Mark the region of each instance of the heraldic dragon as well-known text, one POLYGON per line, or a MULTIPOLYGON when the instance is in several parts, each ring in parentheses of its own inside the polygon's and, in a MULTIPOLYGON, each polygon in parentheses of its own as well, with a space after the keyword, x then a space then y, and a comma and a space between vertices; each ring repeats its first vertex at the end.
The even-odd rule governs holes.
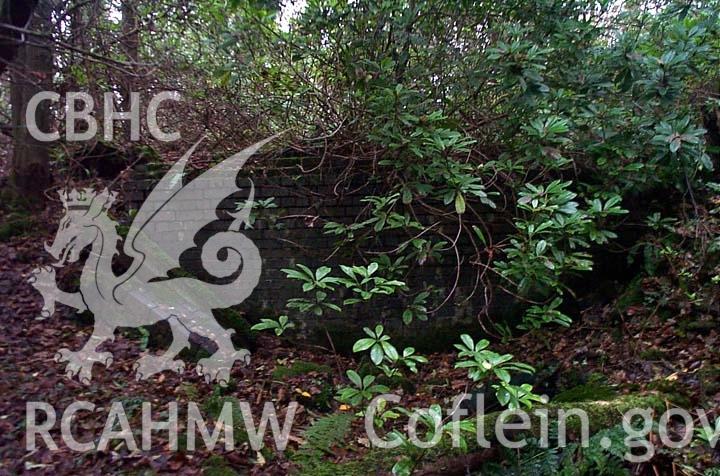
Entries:
POLYGON ((219 211, 220 203, 241 190, 237 183, 238 172, 249 157, 272 138, 255 144, 216 165, 183 186, 184 169, 197 144, 190 149, 164 176, 151 192, 135 216, 123 245, 123 253, 133 259, 127 271, 118 276, 112 269, 113 258, 118 252, 118 224, 107 214, 117 195, 106 189, 98 193, 91 189, 59 193, 65 210, 52 246, 45 245, 47 251, 58 262, 34 269, 29 281, 43 296, 42 318, 54 314, 56 303, 62 303, 81 311, 90 310, 94 315, 94 330, 86 345, 79 351, 59 350, 55 361, 66 362, 66 375, 71 378, 77 376, 84 385, 90 383, 94 363, 111 365, 113 358, 110 353, 96 350, 103 342, 113 340, 116 328, 137 328, 166 320, 172 332, 173 342, 163 355, 144 354, 135 364, 136 379, 145 379, 164 370, 184 371, 184 363, 174 357, 189 344, 190 333, 194 333, 214 342, 218 348, 210 357, 199 360, 196 370, 208 382, 228 383, 233 365, 237 359, 249 364, 249 353, 246 349, 236 350, 231 340, 232 331, 219 325, 212 314, 212 309, 226 308, 243 302, 258 284, 261 271, 261 259, 257 246, 239 230, 247 222, 252 206, 255 188, 251 185, 248 198, 239 212, 219 211), (84 249, 89 249, 80 279, 79 292, 64 292, 57 287, 54 269, 79 260, 84 249), (168 277, 169 271, 181 269, 180 258, 188 249, 199 249, 203 269, 220 283, 211 283, 192 277, 168 277), (227 224, 200 244, 195 243, 199 231, 205 232, 218 222, 227 224))

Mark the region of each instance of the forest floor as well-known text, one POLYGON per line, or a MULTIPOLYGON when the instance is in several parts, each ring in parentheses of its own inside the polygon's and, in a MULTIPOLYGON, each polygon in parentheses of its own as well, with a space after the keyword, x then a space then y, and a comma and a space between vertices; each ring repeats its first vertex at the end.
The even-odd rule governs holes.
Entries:
MULTIPOLYGON (((0 242, 0 408, 0 475, 30 472, 50 474, 286 474, 296 465, 288 455, 304 445, 304 429, 324 415, 351 411, 333 399, 334 389, 343 382, 345 370, 354 366, 347 356, 335 356, 327 349, 261 335, 255 345, 250 366, 235 365, 230 386, 225 390, 198 377, 190 361, 182 374, 166 372, 145 381, 134 381, 133 365, 143 351, 142 335, 118 331, 115 341, 104 346, 115 355, 109 369, 96 365, 91 384, 86 386, 65 377, 63 365, 53 361, 58 348, 80 349, 92 331, 92 320, 82 319, 61 305, 51 318, 39 318, 42 297, 27 282, 33 268, 50 262, 42 244, 52 238, 41 225, 0 242), (251 449, 247 443, 239 443, 232 452, 219 446, 211 453, 200 443, 196 452, 170 451, 165 433, 155 433, 150 451, 131 451, 121 442, 114 440, 105 452, 75 453, 61 442, 59 427, 60 412, 76 399, 95 403, 95 412, 82 412, 72 423, 73 433, 80 442, 97 439, 106 423, 107 411, 113 401, 122 401, 133 429, 140 429, 141 401, 152 401, 156 420, 171 400, 179 402, 181 431, 188 401, 200 402, 206 412, 229 396, 249 403, 258 417, 266 400, 275 403, 281 424, 290 401, 300 402, 285 455, 251 449), (41 441, 33 452, 25 449, 26 401, 46 402, 58 408, 58 422, 50 432, 60 449, 51 452, 41 441)), ((688 329, 681 321, 659 319, 643 307, 628 307, 619 315, 610 306, 587 309, 581 320, 569 328, 525 337, 497 346, 542 369, 552 366, 565 388, 587 380, 587 375, 602 374, 605 384, 620 393, 671 390, 686 400, 684 405, 698 405, 710 401, 720 408, 720 355, 716 352, 720 337, 716 329, 688 329), (615 325, 603 324, 615 313, 615 325)), ((432 365, 421 366, 418 376, 412 376, 414 391, 405 391, 401 400, 405 407, 428 407, 431 403, 446 402, 469 388, 465 370, 453 368, 455 353, 428 355, 432 365)), ((354 419, 350 432, 322 457, 333 464, 362 457, 369 450, 361 418, 354 419)), ((59 211, 52 207, 35 217, 35 223, 56 223, 59 211)), ((69 281, 79 270, 68 267, 58 271, 59 281, 69 281)))

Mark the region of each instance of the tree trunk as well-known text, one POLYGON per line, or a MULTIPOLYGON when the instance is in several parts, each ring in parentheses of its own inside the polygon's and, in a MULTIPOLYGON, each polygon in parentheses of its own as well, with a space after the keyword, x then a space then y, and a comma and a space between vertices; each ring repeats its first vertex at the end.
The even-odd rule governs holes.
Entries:
MULTIPOLYGON (((20 28, 26 27, 37 2, 36 0, 0 0, 0 24, 20 28)), ((2 74, 10 63, 16 56, 17 50, 22 38, 22 33, 17 30, 0 25, 0 74, 2 74)))
MULTIPOLYGON (((31 98, 38 92, 52 90, 53 59, 49 39, 36 36, 28 36, 23 44, 18 49, 11 73, 11 96, 13 139, 14 147, 10 166, 11 182, 14 186, 17 196, 33 205, 40 205, 44 199, 44 192, 50 183, 49 162, 49 143, 39 141, 30 134, 26 121, 26 109, 31 98)), ((49 0, 40 0, 28 28, 33 31, 50 35, 52 28, 51 22, 52 6, 49 0)), ((52 125, 52 119, 49 101, 43 101, 37 108, 35 116, 36 124, 41 132, 50 132, 52 125)))
MULTIPOLYGON (((118 79, 118 84, 121 97, 120 104, 118 109, 124 111, 131 111, 131 93, 136 91, 137 84, 136 77, 138 57, 139 53, 139 23, 137 7, 137 2, 134 0, 122 0, 121 7, 122 20, 121 23, 121 37, 120 44, 127 61, 131 66, 126 68, 128 72, 121 75, 118 79)), ((130 122, 123 121, 115 125, 120 128, 120 137, 126 147, 132 140, 130 122)))
POLYGON ((130 93, 135 90, 135 76, 139 53, 139 26, 137 8, 134 0, 123 0, 121 9, 122 17, 122 38, 121 43, 125 54, 129 63, 133 65, 130 69, 130 73, 124 78, 121 86, 122 102, 125 110, 128 110, 130 105, 130 93))

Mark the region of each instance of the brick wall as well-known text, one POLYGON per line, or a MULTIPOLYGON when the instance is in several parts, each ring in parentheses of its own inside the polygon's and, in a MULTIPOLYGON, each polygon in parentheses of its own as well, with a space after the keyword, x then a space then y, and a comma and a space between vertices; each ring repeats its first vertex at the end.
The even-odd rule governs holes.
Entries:
MULTIPOLYGON (((249 174, 255 185, 256 201, 273 197, 278 208, 270 210, 272 217, 265 219, 263 211, 247 234, 259 249, 263 260, 263 270, 259 285, 241 307, 251 319, 276 316, 283 313, 286 300, 303 295, 299 284, 286 278, 281 270, 302 263, 313 269, 323 265, 332 267, 336 276, 340 274, 339 264, 364 264, 346 248, 337 249, 337 237, 323 233, 324 220, 352 223, 365 206, 360 199, 373 192, 372 176, 360 174, 347 178, 341 169, 304 174, 294 165, 249 174)), ((415 323, 409 327, 403 326, 400 318, 405 305, 397 299, 383 299, 370 305, 348 307, 342 314, 330 313, 321 317, 292 315, 305 335, 325 339, 325 329, 343 346, 358 335, 359 328, 381 322, 394 329, 394 339, 415 340, 420 333, 440 345, 442 333, 446 330, 454 338, 459 330, 476 331, 481 328, 477 322, 478 311, 485 305, 484 288, 479 284, 472 298, 466 299, 475 287, 475 268, 464 262, 460 269, 459 285, 452 299, 426 322, 415 323)), ((414 291, 431 285, 440 288, 443 297, 454 284, 457 271, 456 261, 450 252, 443 262, 428 262, 422 265, 414 263, 408 280, 414 291)), ((141 173, 136 178, 125 186, 125 200, 137 209, 158 179, 139 178, 141 173)), ((513 313, 514 303, 508 297, 495 295, 492 302, 490 316, 507 315, 513 313)), ((385 232, 380 247, 389 250, 408 238, 404 235, 385 232)), ((503 233, 504 226, 498 217, 489 213, 485 218, 495 233, 503 233)), ((197 272, 200 265, 197 253, 182 264, 192 272, 197 272)), ((233 209, 243 197, 223 201, 220 209, 233 209)), ((419 220, 430 223, 433 218, 421 216, 419 220)))

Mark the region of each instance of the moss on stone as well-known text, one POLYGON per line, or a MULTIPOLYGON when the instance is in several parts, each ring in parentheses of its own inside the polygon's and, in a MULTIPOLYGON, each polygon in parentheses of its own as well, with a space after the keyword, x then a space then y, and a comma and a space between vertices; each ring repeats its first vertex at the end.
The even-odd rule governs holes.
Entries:
MULTIPOLYGON (((552 403, 537 407, 529 412, 532 428, 531 433, 538 437, 541 426, 541 418, 534 414, 535 410, 546 409, 551 426, 556 419, 560 410, 568 412, 573 408, 587 412, 590 433, 593 434, 599 431, 616 426, 622 422, 622 415, 633 408, 649 408, 661 411, 665 409, 665 396, 660 394, 632 394, 619 396, 607 401, 591 401, 567 403, 552 403)), ((356 459, 340 463, 324 459, 322 453, 298 455, 299 451, 290 457, 296 465, 296 474, 317 476, 375 474, 389 472, 393 465, 402 455, 401 449, 371 449, 367 453, 356 459)), ((446 437, 440 443, 426 452, 423 463, 429 463, 442 457, 461 454, 460 448, 453 448, 446 437)), ((495 412, 481 417, 483 424, 483 434, 490 442, 495 432, 495 423, 501 412, 495 412)), ((580 429, 580 419, 570 415, 566 420, 566 427, 569 434, 577 434, 580 429)), ((480 450, 473 433, 467 437, 469 452, 480 450)))
POLYGON ((656 361, 665 360, 665 353, 658 349, 653 348, 649 348, 644 350, 639 353, 639 357, 644 360, 652 361, 656 361))
POLYGON ((617 390, 611 386, 595 383, 587 383, 571 388, 560 393, 552 400, 558 403, 577 402, 599 400, 611 400, 617 396, 617 390))
POLYGON ((691 401, 690 397, 687 393, 687 390, 685 386, 677 381, 674 381, 664 378, 650 382, 647 386, 648 389, 662 393, 669 402, 684 408, 689 408, 691 405, 691 401))
POLYGON ((333 374, 333 369, 329 366, 312 362, 300 360, 297 360, 288 366, 280 365, 273 370, 272 375, 273 379, 283 380, 287 378, 300 376, 315 372, 321 374, 333 374))
POLYGON ((298 465, 295 474, 302 476, 350 476, 380 474, 386 474, 394 463, 395 459, 396 451, 390 450, 371 450, 360 458, 339 463, 321 458, 309 459, 298 465))
MULTIPOLYGON (((638 408, 644 409, 649 408, 664 412, 665 406, 665 396, 656 393, 636 394, 622 395, 609 400, 604 400, 573 402, 552 402, 548 404, 536 407, 527 412, 531 422, 532 433, 537 436, 541 427, 541 419, 535 412, 539 410, 546 410, 550 424, 556 420, 561 409, 566 415, 572 410, 584 411, 588 417, 589 429, 591 433, 614 426, 622 422, 622 415, 631 409, 638 408)), ((485 437, 489 439, 493 436, 496 421, 502 412, 493 412, 482 417, 485 437)), ((580 418, 570 416, 566 421, 566 427, 570 433, 580 430, 580 418)))

